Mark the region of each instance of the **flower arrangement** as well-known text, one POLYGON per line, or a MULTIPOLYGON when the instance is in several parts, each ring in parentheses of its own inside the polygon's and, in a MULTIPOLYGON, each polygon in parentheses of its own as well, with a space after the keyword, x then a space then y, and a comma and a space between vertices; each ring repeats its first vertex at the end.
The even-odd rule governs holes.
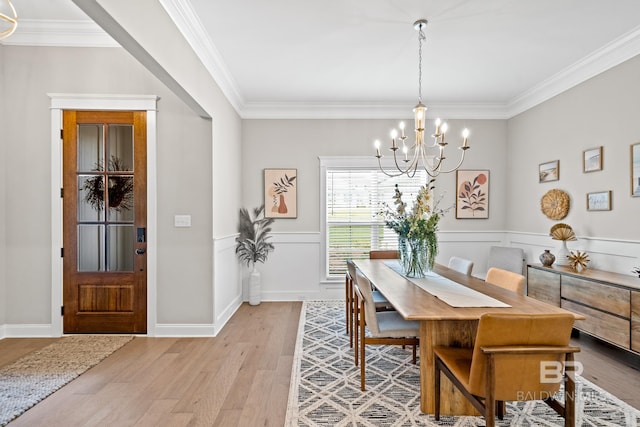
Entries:
POLYGON ((433 194, 435 179, 431 179, 426 185, 420 187, 412 208, 408 209, 407 205, 402 199, 402 193, 396 183, 393 199, 394 208, 384 202, 382 214, 385 219, 385 225, 397 233, 399 240, 399 249, 405 275, 417 277, 424 276, 424 272, 433 268, 438 251, 437 232, 439 219, 452 207, 445 209, 438 208, 443 195, 434 201, 433 194))

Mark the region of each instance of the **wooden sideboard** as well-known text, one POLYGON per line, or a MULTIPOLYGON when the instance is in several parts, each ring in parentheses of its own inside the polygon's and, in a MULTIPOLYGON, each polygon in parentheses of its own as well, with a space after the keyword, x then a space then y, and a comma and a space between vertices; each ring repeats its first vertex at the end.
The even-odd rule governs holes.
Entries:
POLYGON ((527 292, 529 296, 586 316, 585 320, 575 321, 575 328, 627 350, 640 354, 640 278, 590 268, 579 273, 565 266, 546 267, 539 264, 529 264, 527 270, 527 292))

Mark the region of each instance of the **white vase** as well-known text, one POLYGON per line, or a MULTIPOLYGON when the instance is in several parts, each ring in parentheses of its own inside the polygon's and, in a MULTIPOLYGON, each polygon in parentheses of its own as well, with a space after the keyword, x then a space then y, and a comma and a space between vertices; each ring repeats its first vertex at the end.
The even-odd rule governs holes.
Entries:
POLYGON ((261 302, 261 276, 254 263, 253 269, 250 274, 249 281, 249 305, 259 305, 261 302))
POLYGON ((566 241, 562 240, 556 256, 556 265, 563 266, 569 265, 569 262, 567 257, 570 253, 567 247, 566 241))

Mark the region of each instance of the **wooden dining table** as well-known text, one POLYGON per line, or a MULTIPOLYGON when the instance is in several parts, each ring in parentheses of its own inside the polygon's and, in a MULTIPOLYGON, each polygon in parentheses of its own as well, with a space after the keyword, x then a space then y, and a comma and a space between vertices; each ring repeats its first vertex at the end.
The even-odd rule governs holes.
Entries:
MULTIPOLYGON (((441 346, 473 347, 479 318, 484 314, 490 312, 528 314, 542 314, 569 313, 566 310, 488 283, 480 279, 460 273, 441 265, 436 265, 433 271, 441 276, 507 304, 510 307, 453 307, 431 294, 397 272, 388 265, 389 260, 354 260, 356 266, 387 299, 392 306, 406 319, 419 321, 420 361, 420 408, 423 413, 434 414, 434 360, 433 347, 441 346)), ((441 396, 440 413, 454 415, 478 415, 477 411, 447 378, 443 377, 441 381, 441 396)), ((572 313, 578 321, 585 318, 581 315, 572 313)))

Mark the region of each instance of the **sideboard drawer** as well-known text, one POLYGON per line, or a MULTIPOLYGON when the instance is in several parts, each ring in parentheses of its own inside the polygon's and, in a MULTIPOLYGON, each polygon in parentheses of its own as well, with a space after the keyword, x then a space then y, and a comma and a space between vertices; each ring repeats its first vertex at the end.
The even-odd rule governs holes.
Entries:
POLYGON ((631 291, 631 307, 632 305, 631 314, 631 349, 637 352, 640 352, 640 291, 631 291))
POLYGON ((628 319, 630 318, 630 290, 624 289, 574 277, 563 275, 561 281, 561 297, 587 305, 604 311, 622 316, 628 319))
POLYGON ((527 295, 541 301, 543 301, 555 306, 560 306, 560 275, 552 272, 549 272, 534 268, 528 268, 527 275, 527 295))
POLYGON ((563 299, 561 302, 561 307, 573 312, 582 314, 586 316, 586 320, 577 320, 574 325, 576 328, 608 341, 612 343, 626 348, 630 348, 631 339, 630 336, 629 321, 613 315, 609 314, 578 304, 563 299))

